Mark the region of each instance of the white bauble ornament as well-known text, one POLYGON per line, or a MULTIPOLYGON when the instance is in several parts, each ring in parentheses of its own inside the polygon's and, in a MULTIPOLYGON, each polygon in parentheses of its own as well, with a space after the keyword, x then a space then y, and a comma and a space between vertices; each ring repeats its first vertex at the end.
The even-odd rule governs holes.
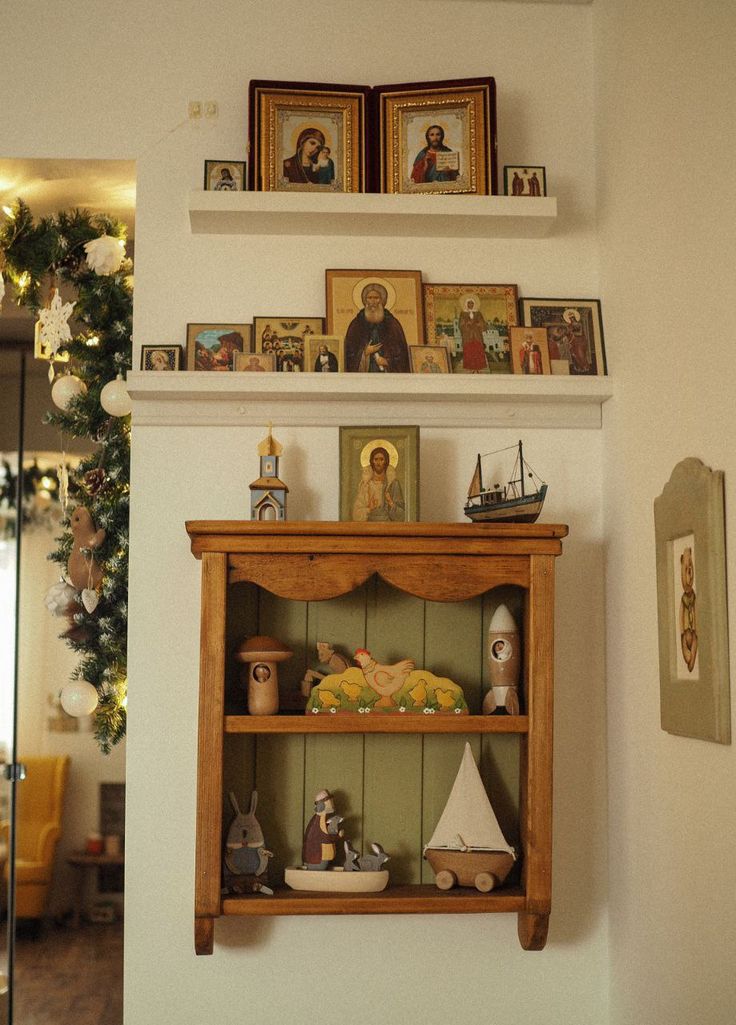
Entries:
POLYGON ((103 235, 86 243, 84 247, 87 257, 87 262, 91 269, 99 276, 104 276, 116 273, 119 269, 125 256, 124 241, 107 235, 103 235))
POLYGON ((65 615, 69 606, 75 598, 77 594, 76 589, 63 580, 51 586, 47 592, 44 599, 44 603, 49 611, 56 616, 60 616, 65 615))
POLYGON ((93 685, 83 680, 78 680, 65 685, 60 692, 60 702, 65 712, 73 717, 81 717, 91 714, 98 705, 98 694, 93 685))
POLYGON ((79 378, 72 374, 65 374, 58 377, 54 383, 51 390, 51 396, 53 401, 58 408, 66 410, 73 398, 87 394, 87 386, 79 378))
POLYGON ((112 416, 120 417, 128 415, 131 411, 132 405, 122 374, 118 374, 114 380, 107 383, 102 389, 100 395, 100 401, 104 410, 112 416))

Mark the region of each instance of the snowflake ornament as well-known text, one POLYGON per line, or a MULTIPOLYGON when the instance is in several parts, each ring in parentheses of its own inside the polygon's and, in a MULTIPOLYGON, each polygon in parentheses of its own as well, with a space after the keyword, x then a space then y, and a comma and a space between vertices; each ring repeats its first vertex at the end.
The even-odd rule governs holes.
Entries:
POLYGON ((123 240, 102 234, 99 238, 88 241, 84 246, 87 257, 87 262, 91 269, 99 276, 106 276, 116 273, 119 269, 125 256, 123 240))
POLYGON ((48 307, 40 311, 39 316, 41 344, 49 349, 54 357, 61 346, 71 341, 72 337, 68 323, 68 319, 72 314, 74 307, 74 303, 62 303, 59 291, 55 289, 53 299, 48 307))

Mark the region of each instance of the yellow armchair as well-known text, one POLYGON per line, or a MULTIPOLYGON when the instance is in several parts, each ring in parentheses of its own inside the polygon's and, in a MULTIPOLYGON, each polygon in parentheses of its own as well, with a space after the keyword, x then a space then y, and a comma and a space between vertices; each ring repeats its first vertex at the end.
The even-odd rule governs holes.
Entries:
MULTIPOLYGON (((53 757, 34 757, 23 759, 27 777, 17 785, 16 832, 16 914, 17 918, 42 919, 45 908, 53 871, 55 851, 61 834, 63 803, 68 776, 70 760, 68 756, 53 757)), ((7 840, 8 823, 1 823, 0 834, 7 840)), ((8 868, 6 864, 4 874, 7 881, 8 868)))

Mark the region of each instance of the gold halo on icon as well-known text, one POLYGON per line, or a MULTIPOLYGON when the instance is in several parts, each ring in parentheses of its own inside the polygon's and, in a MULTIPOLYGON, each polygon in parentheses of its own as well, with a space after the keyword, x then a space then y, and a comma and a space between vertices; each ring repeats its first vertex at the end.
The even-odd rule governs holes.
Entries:
POLYGON ((395 288, 391 282, 381 277, 364 277, 356 283, 353 289, 352 297, 354 306, 359 310, 363 308, 363 303, 361 294, 367 285, 372 284, 377 284, 382 286, 387 292, 387 299, 385 308, 390 310, 395 305, 397 297, 395 288))
POLYGON ((579 322, 581 318, 580 313, 576 308, 566 308, 561 315, 565 323, 570 324, 574 321, 579 322))
POLYGON ((361 451, 360 460, 362 468, 368 468, 370 465, 370 457, 372 452, 377 448, 381 447, 385 448, 389 455, 389 463, 394 469, 397 467, 399 458, 397 448, 389 441, 382 438, 370 440, 361 451))
POLYGON ((465 293, 460 298, 460 303, 463 311, 467 311, 468 307, 468 302, 472 300, 476 311, 480 311, 480 301, 478 295, 474 293, 465 293))
POLYGON ((300 122, 296 128, 292 130, 290 141, 291 145, 289 155, 296 153, 297 147, 297 141, 302 131, 310 128, 320 132, 324 136, 325 140, 324 145, 328 146, 334 156, 334 146, 332 136, 329 130, 324 123, 318 123, 316 119, 305 119, 300 122))

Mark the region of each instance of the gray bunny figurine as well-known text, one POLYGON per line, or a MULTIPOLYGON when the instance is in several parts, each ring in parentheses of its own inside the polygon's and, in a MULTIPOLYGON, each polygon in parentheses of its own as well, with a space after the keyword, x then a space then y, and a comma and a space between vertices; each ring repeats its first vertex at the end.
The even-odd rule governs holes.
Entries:
POLYGON ((270 894, 274 892, 266 885, 268 862, 273 855, 272 851, 266 849, 262 830, 255 815, 258 797, 256 790, 251 793, 250 807, 244 814, 240 809, 235 795, 231 790, 228 795, 235 814, 228 831, 223 861, 223 879, 224 887, 228 892, 243 893, 261 892, 270 894))

